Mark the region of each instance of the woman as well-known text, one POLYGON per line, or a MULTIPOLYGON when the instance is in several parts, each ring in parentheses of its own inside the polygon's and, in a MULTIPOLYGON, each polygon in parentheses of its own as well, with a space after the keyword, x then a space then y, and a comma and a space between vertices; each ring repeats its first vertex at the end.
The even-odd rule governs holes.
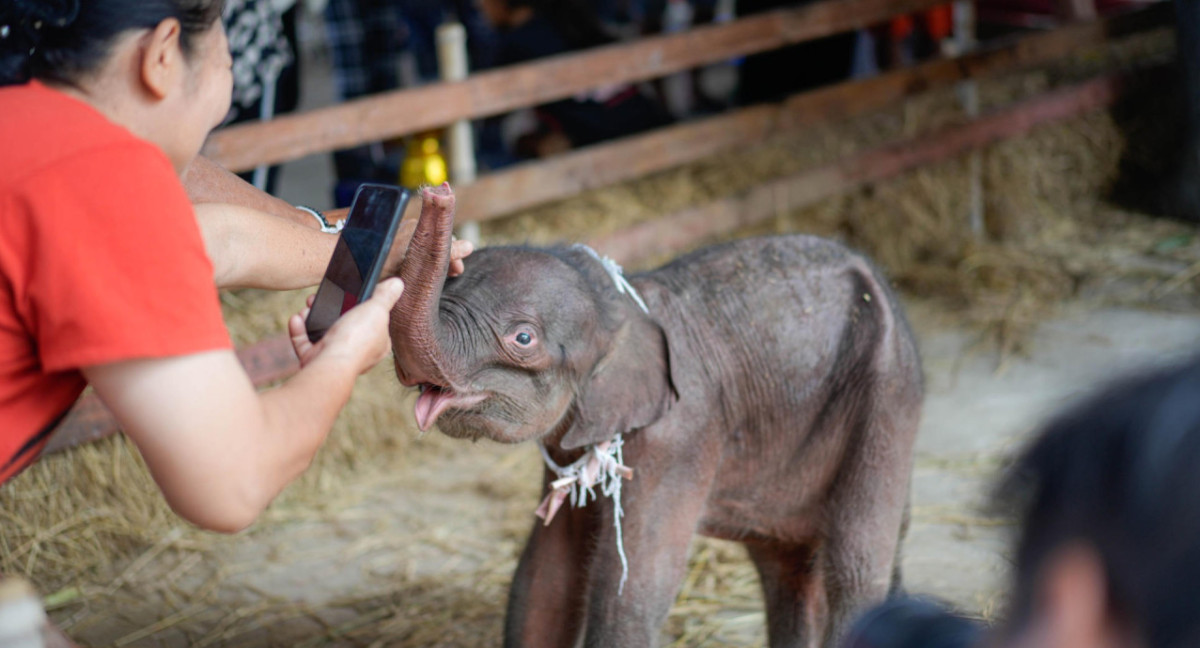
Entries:
POLYGON ((91 384, 138 447, 170 506, 185 519, 206 529, 232 533, 251 524, 282 488, 306 468, 349 397, 355 378, 388 353, 388 313, 403 289, 398 278, 380 282, 373 298, 348 312, 316 346, 306 342, 303 310, 288 322, 302 370, 279 388, 258 394, 233 353, 213 284, 279 286, 314 283, 328 253, 311 260, 279 254, 283 242, 333 238, 269 215, 238 207, 207 205, 194 213, 180 179, 196 156, 209 130, 225 116, 230 100, 230 53, 220 21, 221 0, 8 0, 0 6, 0 184, 0 483, 33 461, 52 429, 87 384, 91 384), (243 240, 227 234, 261 226, 270 245, 243 240), (196 216, 211 226, 209 260, 196 216), (309 268, 298 281, 287 269, 309 268), (262 269, 279 271, 277 277, 257 275, 262 269))

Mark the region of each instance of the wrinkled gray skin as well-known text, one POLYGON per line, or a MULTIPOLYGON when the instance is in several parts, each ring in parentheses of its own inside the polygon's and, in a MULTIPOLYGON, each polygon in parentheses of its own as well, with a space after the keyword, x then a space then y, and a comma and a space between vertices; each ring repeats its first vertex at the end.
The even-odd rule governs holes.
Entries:
MULTIPOLYGON (((886 596, 899 582, 897 555, 905 521, 913 447, 923 397, 918 352, 893 296, 866 260, 831 242, 805 235, 756 238, 710 247, 630 279, 650 307, 648 316, 616 288, 595 259, 579 249, 487 248, 472 254, 461 277, 445 280, 453 197, 445 187, 425 192, 423 216, 401 273, 408 286, 391 322, 399 376, 406 385, 425 385, 416 409, 421 427, 437 424, 449 436, 512 443, 541 439, 560 466, 579 458, 584 447, 625 432, 625 461, 636 473, 623 487, 623 537, 630 568, 623 594, 618 595, 621 566, 615 543, 612 502, 606 498, 578 510, 565 505, 548 527, 537 519, 511 586, 505 633, 507 646, 552 646, 637 647, 654 645, 681 583, 693 533, 744 542, 759 572, 765 596, 770 646, 832 646, 859 609, 886 596)), ((555 476, 543 474, 544 491, 555 476)))

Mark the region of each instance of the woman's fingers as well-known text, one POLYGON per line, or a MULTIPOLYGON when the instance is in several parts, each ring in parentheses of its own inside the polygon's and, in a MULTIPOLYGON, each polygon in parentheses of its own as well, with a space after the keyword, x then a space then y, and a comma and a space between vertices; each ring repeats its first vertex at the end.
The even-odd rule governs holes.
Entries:
POLYGON ((389 313, 402 294, 404 289, 404 282, 398 277, 392 277, 378 283, 369 301, 373 302, 377 300, 385 309, 389 313))
POLYGON ((451 246, 450 263, 448 276, 453 277, 460 275, 465 269, 463 260, 474 251, 474 246, 470 241, 464 240, 454 240, 451 246))
POLYGON ((306 329, 305 322, 310 309, 308 308, 292 316, 288 322, 288 330, 290 335, 294 350, 302 367, 306 365, 313 351, 314 345, 309 339, 306 329))
POLYGON ((342 319, 354 321, 345 321, 346 329, 337 331, 339 335, 345 334, 346 341, 352 340, 357 344, 364 355, 359 372, 365 372, 385 357, 391 348, 388 327, 391 311, 404 289, 404 284, 397 276, 378 283, 370 299, 347 312, 342 319))

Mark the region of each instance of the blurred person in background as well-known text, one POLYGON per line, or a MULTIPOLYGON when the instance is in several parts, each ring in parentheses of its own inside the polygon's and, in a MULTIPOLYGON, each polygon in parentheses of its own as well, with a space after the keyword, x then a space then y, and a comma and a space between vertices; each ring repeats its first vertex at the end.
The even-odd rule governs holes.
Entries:
MULTIPOLYGON (((324 13, 326 31, 329 42, 337 98, 342 101, 401 88, 400 68, 401 55, 407 51, 410 43, 409 30, 402 12, 404 3, 391 0, 329 0, 324 13)), ((373 142, 333 153, 336 182, 333 192, 333 205, 340 207, 349 205, 357 186, 365 182, 396 182, 399 161, 390 159, 383 142, 373 142)))
MULTIPOLYGON (((536 107, 537 127, 517 140, 516 153, 523 158, 544 157, 573 148, 649 130, 669 123, 670 119, 660 104, 642 93, 636 85, 614 84, 536 107)), ((604 29, 591 5, 583 0, 480 0, 479 5, 483 15, 496 31, 495 53, 497 66, 509 65, 609 44, 615 41, 604 29)))
POLYGON ((899 596, 885 601, 863 615, 852 627, 844 643, 844 648, 965 648, 974 646, 982 639, 984 628, 982 623, 955 613, 947 605, 931 599, 899 596))
MULTIPOLYGON (((297 16, 299 5, 296 0, 226 0, 222 16, 231 50, 233 86, 230 111, 222 125, 254 121, 269 121, 277 115, 295 110, 299 102, 299 58, 296 51, 297 16)), ((259 189, 273 194, 278 186, 279 165, 261 167, 239 175, 259 189)))
MULTIPOLYGON (((847 79, 851 75, 858 36, 855 32, 847 32, 800 43, 746 57, 741 65, 737 96, 740 104, 749 105, 764 102, 780 101, 790 95, 847 79)), ((737 0, 738 17, 744 17, 790 6, 809 4, 813 0, 737 0)))

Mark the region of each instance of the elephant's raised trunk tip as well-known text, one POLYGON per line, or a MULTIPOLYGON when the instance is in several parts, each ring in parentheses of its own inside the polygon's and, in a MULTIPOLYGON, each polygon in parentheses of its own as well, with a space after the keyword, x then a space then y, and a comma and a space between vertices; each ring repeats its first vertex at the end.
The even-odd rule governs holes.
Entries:
POLYGON ((441 185, 436 186, 430 185, 426 185, 422 186, 419 193, 424 197, 427 194, 434 196, 447 197, 453 199, 454 196, 453 191, 448 181, 444 181, 441 185))
POLYGON ((445 369, 447 365, 439 338, 438 305, 449 265, 455 198, 448 182, 436 187, 429 186, 419 189, 422 205, 418 222, 400 269, 400 275, 407 289, 392 310, 390 329, 395 354, 397 374, 402 383, 409 386, 428 384, 447 387, 453 385, 445 369))

